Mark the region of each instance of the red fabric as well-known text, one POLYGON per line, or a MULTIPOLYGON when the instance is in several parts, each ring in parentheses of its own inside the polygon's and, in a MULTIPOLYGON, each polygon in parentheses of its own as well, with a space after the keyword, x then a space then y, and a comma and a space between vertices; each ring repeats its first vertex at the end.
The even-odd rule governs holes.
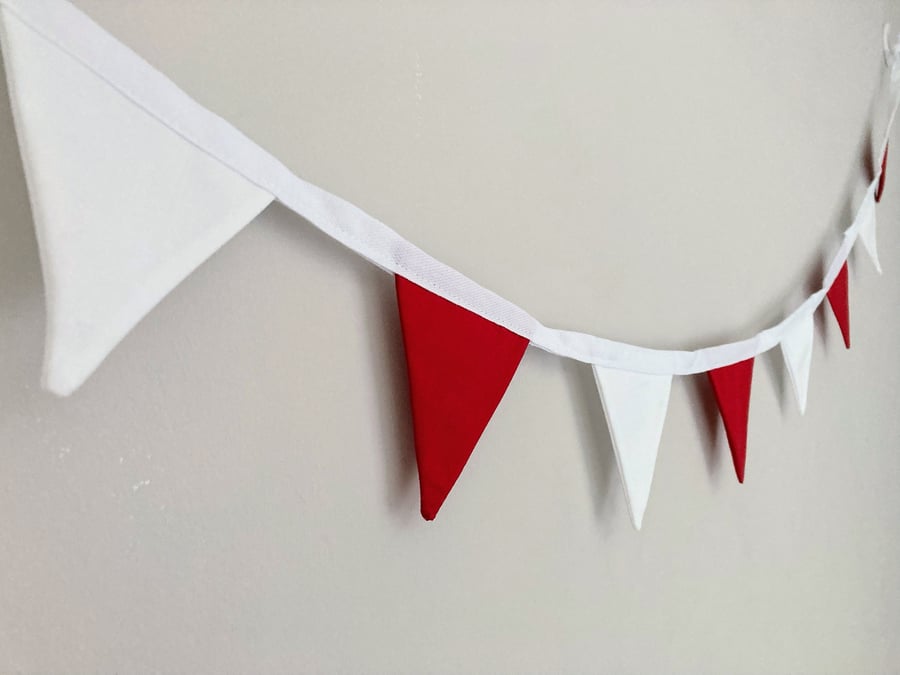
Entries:
POLYGON ((396 288, 408 370, 421 498, 421 514, 427 520, 433 520, 459 476, 515 373, 528 344, 528 340, 432 293, 400 276, 396 276, 396 288))
POLYGON ((708 375, 712 385, 725 428, 738 481, 743 484, 746 455, 746 443, 754 357, 731 365, 709 371, 708 375))
POLYGON ((826 294, 835 317, 839 325, 846 348, 850 349, 850 330, 849 297, 848 270, 847 263, 845 262, 831 287, 826 294))
POLYGON ((875 201, 879 202, 882 196, 885 184, 888 152, 888 145, 886 145, 881 164, 881 172, 875 194, 875 201))

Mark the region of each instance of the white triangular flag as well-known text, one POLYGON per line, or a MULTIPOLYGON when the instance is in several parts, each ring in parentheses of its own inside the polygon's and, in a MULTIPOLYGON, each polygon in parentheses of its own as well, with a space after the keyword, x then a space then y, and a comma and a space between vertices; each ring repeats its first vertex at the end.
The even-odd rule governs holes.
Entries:
POLYGON ((271 202, 272 197, 177 134, 3 7, 0 19, 3 53, 15 122, 36 228, 45 285, 47 324, 43 383, 45 387, 61 396, 73 392, 94 370, 110 351, 165 295, 271 202))
POLYGON ((594 365, 593 369, 625 492, 627 503, 634 527, 639 531, 648 501, 660 441, 668 404, 672 379, 670 375, 651 375, 607 368, 594 365))
POLYGON ((867 194, 866 198, 861 206, 857 216, 860 220, 859 236, 863 243, 864 247, 870 256, 877 271, 881 274, 882 270, 878 256, 876 230, 876 207, 873 195, 867 194))
POLYGON ((781 347, 788 371, 798 402, 801 414, 805 413, 807 402, 808 385, 812 354, 814 333, 814 322, 813 315, 811 314, 797 320, 784 336, 781 343, 781 347))

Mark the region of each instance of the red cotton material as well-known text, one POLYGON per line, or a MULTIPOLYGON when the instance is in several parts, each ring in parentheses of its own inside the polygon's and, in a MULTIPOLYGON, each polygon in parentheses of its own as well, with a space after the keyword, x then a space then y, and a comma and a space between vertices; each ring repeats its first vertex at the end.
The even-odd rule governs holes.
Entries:
POLYGON ((456 482, 514 375, 528 345, 528 340, 397 275, 396 289, 407 364, 421 498, 421 514, 427 520, 433 520, 456 482))
POLYGON ((847 263, 845 262, 834 282, 827 292, 827 296, 828 300, 839 326, 844 342, 846 348, 850 349, 850 329, 849 296, 848 269, 847 263))
POLYGON ((754 357, 734 364, 709 371, 708 373, 724 425, 738 481, 743 484, 746 455, 746 444, 754 357))
POLYGON ((887 160, 888 156, 888 146, 886 143, 881 165, 881 170, 878 183, 874 197, 876 202, 880 202, 885 185, 887 160))

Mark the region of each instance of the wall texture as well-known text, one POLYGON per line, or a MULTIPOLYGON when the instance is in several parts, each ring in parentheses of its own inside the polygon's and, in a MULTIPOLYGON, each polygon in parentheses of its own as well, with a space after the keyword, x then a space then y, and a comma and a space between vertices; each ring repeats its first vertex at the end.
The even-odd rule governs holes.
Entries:
MULTIPOLYGON (((877 277, 864 253, 850 259, 854 349, 844 352, 834 322, 821 311, 807 415, 800 418, 777 352, 760 358, 753 390, 746 485, 737 485, 705 378, 676 378, 644 531, 632 531, 590 368, 531 350, 437 522, 420 520, 403 357, 391 278, 273 205, 175 291, 132 333, 80 392, 62 401, 38 390, 44 314, 38 254, 4 85, 0 99, 0 672, 746 673, 900 673, 900 453, 900 317, 900 160, 892 160, 879 220, 884 277, 877 277)), ((308 179, 349 198, 437 256, 550 323, 658 347, 691 347, 738 339, 773 323, 805 294, 838 240, 870 163, 868 112, 880 75, 882 22, 900 23, 900 6, 885 1, 755 2, 345 2, 75 0, 78 6, 308 179)))

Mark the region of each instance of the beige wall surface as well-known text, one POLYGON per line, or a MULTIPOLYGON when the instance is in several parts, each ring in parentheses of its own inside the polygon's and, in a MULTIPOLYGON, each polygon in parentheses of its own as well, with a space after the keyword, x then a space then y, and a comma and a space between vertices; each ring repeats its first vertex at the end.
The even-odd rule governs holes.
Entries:
MULTIPOLYGON (((420 519, 403 356, 392 280, 279 206, 270 207, 152 311, 75 396, 58 400, 38 388, 43 332, 42 286, 32 221, 4 83, 0 103, 0 673, 260 673, 900 673, 900 314, 900 152, 892 158, 879 215, 883 278, 862 253, 851 257, 853 350, 844 352, 833 319, 820 311, 807 415, 799 416, 777 351, 759 358, 752 396, 746 485, 738 485, 704 376, 676 378, 644 530, 632 531, 590 368, 531 349, 452 495, 434 524, 420 519)), ((878 0, 799 2, 280 2, 276 0, 75 0, 77 4, 197 98, 242 129, 305 178, 350 199, 435 255, 549 323, 652 346, 691 348, 745 337, 776 321, 805 294, 836 245, 869 166, 869 109, 880 78, 882 23, 900 24, 900 5, 878 0)))

